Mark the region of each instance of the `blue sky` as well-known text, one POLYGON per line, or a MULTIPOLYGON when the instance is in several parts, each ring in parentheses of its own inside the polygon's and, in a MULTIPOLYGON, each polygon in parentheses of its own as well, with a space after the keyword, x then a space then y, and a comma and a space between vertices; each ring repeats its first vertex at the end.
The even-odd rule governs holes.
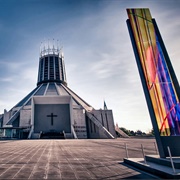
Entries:
POLYGON ((156 20, 178 78, 180 78, 180 65, 179 61, 180 53, 180 17, 179 19, 180 4, 180 0, 94 0, 0 0, 0 98, 0 113, 3 113, 4 109, 10 110, 19 101, 33 89, 36 87, 39 56, 39 49, 41 42, 50 39, 58 39, 60 43, 63 47, 68 85, 76 93, 96 109, 103 108, 103 101, 105 100, 108 108, 113 110, 114 120, 122 127, 133 130, 138 130, 149 131, 152 127, 147 108, 130 40, 126 24, 127 15, 126 8, 150 8, 151 14, 156 20))

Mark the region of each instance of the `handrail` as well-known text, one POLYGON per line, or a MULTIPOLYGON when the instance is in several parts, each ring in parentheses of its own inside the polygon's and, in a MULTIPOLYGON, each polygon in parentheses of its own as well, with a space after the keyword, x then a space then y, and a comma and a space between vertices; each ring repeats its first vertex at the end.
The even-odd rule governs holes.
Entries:
POLYGON ((74 129, 73 125, 71 125, 72 132, 75 139, 79 139, 78 138, 74 129))
POLYGON ((33 124, 31 127, 31 130, 30 131, 27 139, 30 139, 34 128, 33 124))

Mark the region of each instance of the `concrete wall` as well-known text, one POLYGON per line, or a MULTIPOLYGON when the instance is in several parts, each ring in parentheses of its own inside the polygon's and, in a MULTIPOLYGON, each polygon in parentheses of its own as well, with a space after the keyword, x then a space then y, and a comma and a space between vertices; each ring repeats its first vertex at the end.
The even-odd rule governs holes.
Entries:
POLYGON ((86 116, 87 120, 86 118, 87 132, 87 137, 91 139, 92 137, 92 139, 96 139, 100 138, 99 133, 99 128, 87 117, 86 116))
POLYGON ((41 131, 46 132, 53 131, 62 132, 64 129, 65 133, 71 133, 70 109, 69 104, 35 104, 34 123, 34 133, 38 133, 41 131), (48 117, 46 116, 51 114, 52 113, 58 116, 53 118, 53 126, 51 123, 51 117, 48 117))
POLYGON ((20 111, 20 127, 26 127, 31 125, 31 106, 23 106, 25 107, 21 110, 20 111))
POLYGON ((9 122, 10 118, 21 108, 19 107, 15 107, 17 108, 14 108, 9 111, 8 112, 5 108, 4 110, 3 123, 1 124, 5 125, 9 122))
MULTIPOLYGON (((115 137, 116 137, 114 121, 113 117, 112 110, 93 110, 92 112, 94 115, 105 128, 115 137)), ((100 131, 99 130, 97 126, 95 126, 93 122, 90 122, 90 120, 87 120, 88 130, 88 134, 89 138, 106 138, 106 136, 100 131)))
POLYGON ((11 116, 11 111, 7 112, 5 109, 4 111, 3 124, 3 125, 7 125, 6 124, 9 120, 11 116))
POLYGON ((87 136, 87 131, 85 117, 85 110, 81 108, 79 108, 75 107, 77 108, 73 108, 73 126, 75 131, 78 138, 79 139, 85 138, 86 140, 87 136))

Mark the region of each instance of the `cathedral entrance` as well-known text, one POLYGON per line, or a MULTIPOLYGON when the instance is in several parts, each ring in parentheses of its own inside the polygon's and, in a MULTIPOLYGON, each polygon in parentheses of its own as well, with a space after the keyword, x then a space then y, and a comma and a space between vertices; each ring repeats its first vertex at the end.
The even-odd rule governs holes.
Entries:
POLYGON ((40 139, 65 139, 65 135, 64 131, 62 132, 42 132, 40 135, 40 139))
POLYGON ((69 104, 35 104, 34 111, 34 133, 40 133, 40 138, 53 139, 61 139, 65 138, 64 132, 65 133, 71 133, 70 113, 70 111, 69 104))

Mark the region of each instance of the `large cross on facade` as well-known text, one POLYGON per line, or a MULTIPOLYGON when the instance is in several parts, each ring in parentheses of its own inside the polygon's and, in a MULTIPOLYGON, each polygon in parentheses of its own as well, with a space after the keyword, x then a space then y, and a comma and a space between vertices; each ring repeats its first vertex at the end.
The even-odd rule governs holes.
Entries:
POLYGON ((58 116, 56 114, 55 116, 52 112, 49 116, 48 114, 47 117, 51 117, 51 124, 53 127, 53 118, 58 116))

